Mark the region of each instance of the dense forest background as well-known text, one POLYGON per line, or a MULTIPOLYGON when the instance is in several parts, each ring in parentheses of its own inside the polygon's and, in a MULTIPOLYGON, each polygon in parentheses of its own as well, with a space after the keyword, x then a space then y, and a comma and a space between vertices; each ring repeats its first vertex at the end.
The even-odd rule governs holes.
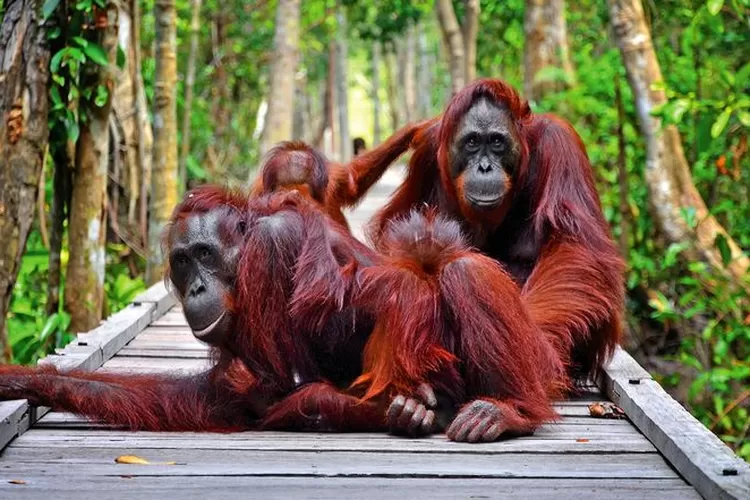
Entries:
POLYGON ((184 189, 208 181, 244 186, 268 147, 279 140, 298 138, 322 148, 331 159, 348 160, 353 137, 374 145, 406 122, 438 115, 454 91, 478 76, 500 77, 522 90, 535 111, 552 111, 572 122, 588 147, 606 216, 627 263, 628 317, 626 346, 683 404, 747 460, 750 456, 750 283, 747 252, 750 247, 750 151, 750 0, 575 1, 551 0, 461 1, 352 0, 7 0, 1 2, 0 55, 0 242, 0 315, 0 345, 5 362, 32 363, 123 306, 161 275, 160 232, 184 189))

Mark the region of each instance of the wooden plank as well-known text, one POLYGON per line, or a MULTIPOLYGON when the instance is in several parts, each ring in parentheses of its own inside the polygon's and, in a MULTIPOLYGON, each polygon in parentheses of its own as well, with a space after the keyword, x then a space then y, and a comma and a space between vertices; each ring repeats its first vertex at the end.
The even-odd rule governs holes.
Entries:
POLYGON ((149 288, 145 291, 134 298, 133 305, 146 304, 153 304, 154 308, 152 312, 152 320, 157 319, 178 304, 178 299, 171 290, 168 290, 164 281, 160 281, 149 288))
POLYGON ((169 373, 183 375, 198 373, 207 369, 212 365, 208 358, 202 359, 151 358, 133 357, 116 357, 103 364, 100 371, 110 373, 140 373, 144 374, 157 373, 169 373))
POLYGON ((470 481, 462 479, 378 478, 250 477, 201 476, 197 477, 157 477, 121 475, 110 477, 85 477, 71 481, 69 475, 55 475, 47 474, 36 476, 22 475, 26 485, 14 485, 0 480, 0 496, 16 498, 53 498, 57 500, 79 500, 83 498, 175 498, 186 500, 220 497, 225 498, 277 500, 295 498, 320 498, 334 500, 349 500, 353 498, 376 498, 384 500, 421 499, 437 500, 463 498, 532 498, 536 500, 558 500, 566 498, 608 500, 691 500, 700 498, 696 492, 681 480, 673 479, 634 480, 630 479, 485 479, 470 481))
MULTIPOLYGON (((647 378, 640 378, 636 381, 632 380, 632 363, 625 361, 631 368, 605 370, 603 383, 612 400, 621 407, 640 430, 704 498, 731 499, 750 499, 750 465, 738 457, 717 437, 663 390, 658 383, 647 378)), ((627 359, 620 353, 620 360, 627 359)))
POLYGON ((118 352, 117 357, 120 358, 126 357, 172 359, 207 359, 211 356, 209 349, 201 349, 197 348, 189 349, 181 349, 161 348, 157 349, 141 348, 131 348, 127 346, 118 352))
POLYGON ((10 447, 6 449, 0 474, 6 476, 38 475, 56 470, 65 471, 70 475, 105 476, 126 474, 136 476, 184 476, 189 475, 266 476, 272 475, 341 477, 354 476, 394 477, 517 478, 578 478, 667 479, 679 477, 658 453, 566 454, 563 460, 558 454, 540 453, 475 454, 407 453, 368 453, 365 461, 361 453, 331 451, 323 453, 297 452, 226 450, 155 449, 143 450, 129 446, 126 440, 120 448, 80 448, 75 446, 63 449, 10 447), (114 459, 121 454, 134 454, 154 462, 176 462, 180 465, 129 466, 114 463, 114 459))
POLYGON ((148 326, 155 306, 149 302, 137 305, 131 305, 109 317, 103 324, 90 332, 78 335, 77 342, 71 344, 74 351, 76 347, 93 347, 100 352, 92 354, 93 360, 89 367, 77 366, 78 369, 96 369, 113 356, 125 345, 133 339, 137 334, 148 326))
MULTIPOLYGON (((48 356, 40 361, 40 365, 51 364, 61 371, 76 370, 95 370, 108 360, 124 345, 131 340, 149 324, 154 304, 132 305, 113 315, 91 332, 78 335, 77 339, 53 355, 48 356)), ((30 408, 26 401, 7 401, 0 404, 0 450, 4 448, 13 438, 21 434, 31 425, 49 411, 47 408, 30 408)))
POLYGON ((451 442, 443 435, 417 439, 403 439, 389 436, 384 433, 347 434, 259 432, 249 432, 229 434, 128 432, 123 430, 100 430, 88 428, 68 428, 62 431, 57 428, 35 426, 33 431, 25 434, 14 443, 14 447, 41 448, 91 447, 96 448, 121 448, 125 442, 130 447, 146 449, 159 448, 172 449, 257 450, 309 451, 411 452, 462 453, 490 454, 516 452, 541 453, 655 453, 656 449, 641 435, 635 432, 627 434, 599 432, 587 439, 576 437, 582 434, 573 430, 558 432, 552 428, 537 435, 478 445, 451 442))

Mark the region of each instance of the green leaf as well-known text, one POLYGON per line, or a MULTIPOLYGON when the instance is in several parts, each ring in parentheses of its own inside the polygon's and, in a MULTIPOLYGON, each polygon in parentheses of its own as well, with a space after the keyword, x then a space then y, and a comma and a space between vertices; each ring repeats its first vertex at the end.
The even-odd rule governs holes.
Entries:
POLYGON ((744 111, 738 113, 738 117, 741 123, 746 127, 750 127, 750 112, 744 111))
POLYGON ((42 8, 42 16, 44 20, 47 20, 52 14, 58 6, 61 0, 46 0, 42 8))
POLYGON ((52 56, 50 63, 50 71, 54 74, 58 72, 60 68, 62 59, 65 54, 65 49, 61 49, 56 53, 52 56))
POLYGON ((56 27, 51 28, 48 33, 48 38, 49 40, 53 40, 57 39, 60 36, 61 32, 61 28, 58 26, 54 26, 56 27))
POLYGON ((102 85, 98 85, 96 88, 96 94, 94 102, 97 107, 103 107, 107 102, 109 95, 107 88, 102 85))
POLYGON ((690 107, 690 101, 686 99, 677 99, 674 103, 671 112, 671 118, 674 123, 679 123, 686 111, 688 111, 690 107))
POLYGON ((714 123, 711 128, 711 136, 715 139, 722 133, 726 126, 734 108, 728 107, 720 114, 714 123))
POLYGON ((691 229, 695 227, 697 222, 696 219, 696 211, 695 207, 690 206, 688 207, 682 207, 680 210, 681 215, 686 223, 691 229))
POLYGON ((720 11, 722 8, 724 4, 724 0, 708 0, 706 5, 707 5, 708 10, 711 14, 712 15, 717 15, 720 11))
POLYGON ((45 343, 47 339, 52 333, 56 331, 60 323, 60 319, 59 314, 55 313, 48 317, 46 322, 39 335, 39 339, 41 343, 45 343))
POLYGON ((89 43, 87 40, 79 36, 75 36, 71 39, 75 42, 81 47, 86 47, 89 43))
POLYGON ((718 234, 714 240, 714 244, 718 249, 721 255, 724 266, 726 266, 731 262, 732 258, 732 253, 730 248, 728 242, 727 238, 722 234, 718 234))
POLYGON ((109 64, 108 61, 107 56, 103 48, 98 44, 92 42, 84 47, 84 51, 87 57, 94 62, 102 66, 106 66, 109 64))
POLYGON ((123 69, 124 68, 127 61, 127 57, 124 51, 120 45, 118 45, 117 48, 117 52, 116 63, 119 69, 123 69))

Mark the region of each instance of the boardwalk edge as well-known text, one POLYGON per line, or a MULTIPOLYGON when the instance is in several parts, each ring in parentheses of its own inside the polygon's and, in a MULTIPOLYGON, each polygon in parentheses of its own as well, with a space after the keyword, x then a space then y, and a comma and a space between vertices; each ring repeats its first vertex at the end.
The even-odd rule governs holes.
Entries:
POLYGON ((715 435, 666 392, 627 352, 618 347, 613 359, 603 372, 600 383, 603 391, 619 406, 623 409, 628 417, 636 426, 656 447, 672 465, 704 498, 719 499, 750 499, 750 465, 739 457, 715 435))

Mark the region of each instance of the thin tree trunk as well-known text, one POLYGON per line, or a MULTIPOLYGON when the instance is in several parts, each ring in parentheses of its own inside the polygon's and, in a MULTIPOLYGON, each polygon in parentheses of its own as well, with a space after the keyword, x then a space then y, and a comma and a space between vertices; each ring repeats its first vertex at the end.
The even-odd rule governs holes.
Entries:
POLYGON ((6 318, 28 236, 33 223, 35 202, 48 139, 48 103, 47 90, 49 59, 46 26, 42 25, 37 14, 42 2, 30 0, 6 0, 0 33, 0 159, 0 259, 0 362, 7 362, 12 357, 7 337, 6 318))
POLYGON ((57 153, 53 158, 54 165, 53 190, 53 199, 50 211, 50 250, 48 270, 48 291, 46 303, 46 313, 50 315, 59 311, 61 275, 61 253, 64 235, 64 223, 68 213, 71 201, 72 185, 73 160, 68 154, 67 148, 56 148, 57 153))
MULTIPOLYGON (((103 106, 97 106, 92 99, 82 99, 80 103, 81 111, 85 117, 80 126, 80 136, 77 143, 69 223, 69 257, 66 277, 65 306, 71 317, 70 329, 75 332, 85 332, 97 326, 101 318, 104 293, 105 265, 106 215, 105 210, 110 137, 109 120, 113 97, 111 90, 103 106)), ((118 9, 115 2, 109 1, 106 6, 107 25, 99 28, 98 40, 107 55, 109 67, 98 67, 87 84, 93 87, 100 85, 108 89, 114 89, 115 75, 111 69, 115 67, 118 38, 118 9)))
POLYGON ((717 270, 725 270, 721 255, 716 246, 717 238, 723 238, 731 252, 732 259, 726 269, 733 278, 739 279, 747 274, 750 261, 709 211, 694 185, 682 146, 677 128, 673 125, 662 127, 661 120, 651 114, 652 109, 666 102, 665 91, 653 85, 663 80, 640 0, 608 0, 611 21, 635 100, 639 124, 646 141, 647 156, 646 175, 651 205, 658 228, 669 243, 688 243, 694 251, 692 257, 699 257, 711 264, 717 270), (682 215, 686 211, 694 211, 695 228, 691 227, 682 215))
POLYGON ((200 15, 202 0, 192 0, 192 12, 190 30, 190 46, 187 65, 185 85, 185 92, 182 123, 182 138, 179 169, 180 181, 180 188, 183 189, 187 186, 187 158, 190 152, 191 126, 191 118, 193 95, 200 28, 200 15))
MULTIPOLYGON (((137 29, 134 25, 132 10, 136 5, 120 3, 118 18, 119 28, 118 43, 125 56, 125 63, 122 69, 115 69, 117 85, 114 92, 112 106, 113 122, 118 128, 121 143, 113 146, 119 156, 112 157, 117 161, 121 156, 125 167, 121 178, 115 180, 120 184, 114 187, 112 200, 113 213, 121 213, 116 195, 121 188, 127 196, 127 202, 124 210, 127 214, 128 232, 135 234, 139 232, 136 213, 140 196, 142 174, 141 152, 150 154, 153 140, 149 126, 142 126, 146 119, 143 113, 145 102, 138 103, 138 99, 145 99, 142 80, 138 79, 139 72, 136 67, 136 54, 140 50, 135 44, 133 36, 137 29)), ((136 240, 139 247, 143 247, 144 240, 130 237, 136 240)))
MULTIPOLYGON (((140 0, 131 0, 131 13, 132 17, 131 32, 133 52, 134 102, 136 107, 135 118, 136 127, 135 132, 135 147, 138 160, 139 176, 134 176, 131 182, 138 182, 138 184, 131 184, 131 198, 139 191, 139 221, 141 241, 144 247, 148 247, 148 207, 149 200, 148 196, 151 180, 153 143, 153 132, 148 121, 146 109, 147 105, 142 74, 141 58, 140 29, 141 18, 140 11, 140 0)), ((129 220, 133 219, 134 209, 131 202, 129 209, 129 220)))
POLYGON ((294 96, 293 128, 292 139, 295 140, 305 141, 305 136, 309 127, 306 116, 308 103, 306 93, 306 79, 302 76, 295 76, 294 96))
POLYGON ((398 73, 399 87, 401 91, 401 109, 403 109, 404 119, 407 123, 415 120, 416 114, 416 94, 415 41, 414 28, 410 26, 407 29, 403 37, 398 41, 397 46, 398 73))
POLYGON ((418 26, 418 54, 419 64, 417 72, 418 86, 418 100, 417 111, 419 119, 426 119, 432 115, 432 104, 431 100, 432 84, 432 75, 433 67, 430 65, 427 38, 422 26, 418 26))
POLYGON ((466 80, 466 68, 464 44, 462 32, 453 7, 452 0, 437 0, 435 5, 441 30, 448 52, 449 65, 452 83, 451 87, 454 94, 464 87, 466 80))
POLYGON ((162 233, 178 200, 177 122, 175 92, 177 76, 176 39, 176 14, 174 0, 156 0, 154 11, 156 30, 156 49, 155 53, 156 67, 154 88, 154 139, 149 226, 149 256, 147 265, 146 280, 150 285, 161 279, 164 271, 164 261, 160 246, 162 233))
POLYGON ((619 192, 620 230, 619 243, 621 255, 626 259, 629 253, 628 236, 630 232, 630 213, 628 197, 629 195, 626 156, 626 143, 624 133, 625 114, 622 96, 620 78, 618 73, 615 78, 615 100, 617 109, 618 121, 617 129, 618 149, 617 165, 619 192))
POLYGON ((228 6, 224 3, 218 3, 219 12, 214 16, 212 43, 215 70, 212 94, 211 114, 214 122, 214 129, 213 140, 207 150, 207 157, 206 168, 208 179, 215 179, 223 169, 222 165, 226 157, 226 133, 229 120, 229 85, 227 69, 231 52, 228 42, 227 32, 229 15, 227 11, 228 6))
POLYGON ((547 93, 562 90, 572 83, 574 78, 574 72, 569 56, 564 0, 526 0, 524 28, 525 32, 524 73, 524 91, 528 100, 539 100, 547 93), (563 80, 559 79, 539 78, 539 72, 546 67, 560 68, 565 76, 563 80))
POLYGON ((477 39, 479 28, 480 0, 466 0, 465 7, 465 13, 461 28, 462 28, 462 34, 464 47, 465 67, 465 82, 469 83, 476 79, 476 65, 477 39))
POLYGON ((381 104, 379 93, 380 89, 380 75, 381 53, 381 43, 377 40, 373 42, 372 67, 372 89, 373 111, 373 146, 379 145, 381 141, 381 126, 380 122, 381 104))
POLYGON ((338 25, 336 43, 336 75, 337 93, 336 91, 340 142, 339 147, 339 157, 341 162, 346 162, 350 161, 353 152, 349 126, 348 103, 348 54, 347 31, 347 23, 345 11, 343 6, 339 3, 336 13, 337 23, 338 25))
POLYGON ((384 60, 385 67, 386 88, 389 108, 389 112, 391 120, 391 126, 392 132, 395 132, 399 127, 401 123, 401 117, 400 108, 398 104, 398 94, 396 86, 395 69, 394 70, 396 56, 394 52, 390 51, 385 54, 384 60))
POLYGON ((293 76, 297 70, 299 37, 300 9, 301 0, 279 0, 277 9, 274 42, 274 54, 271 65, 269 83, 268 110, 266 124, 261 140, 260 151, 264 155, 275 143, 292 138, 293 118, 294 80, 293 76))

